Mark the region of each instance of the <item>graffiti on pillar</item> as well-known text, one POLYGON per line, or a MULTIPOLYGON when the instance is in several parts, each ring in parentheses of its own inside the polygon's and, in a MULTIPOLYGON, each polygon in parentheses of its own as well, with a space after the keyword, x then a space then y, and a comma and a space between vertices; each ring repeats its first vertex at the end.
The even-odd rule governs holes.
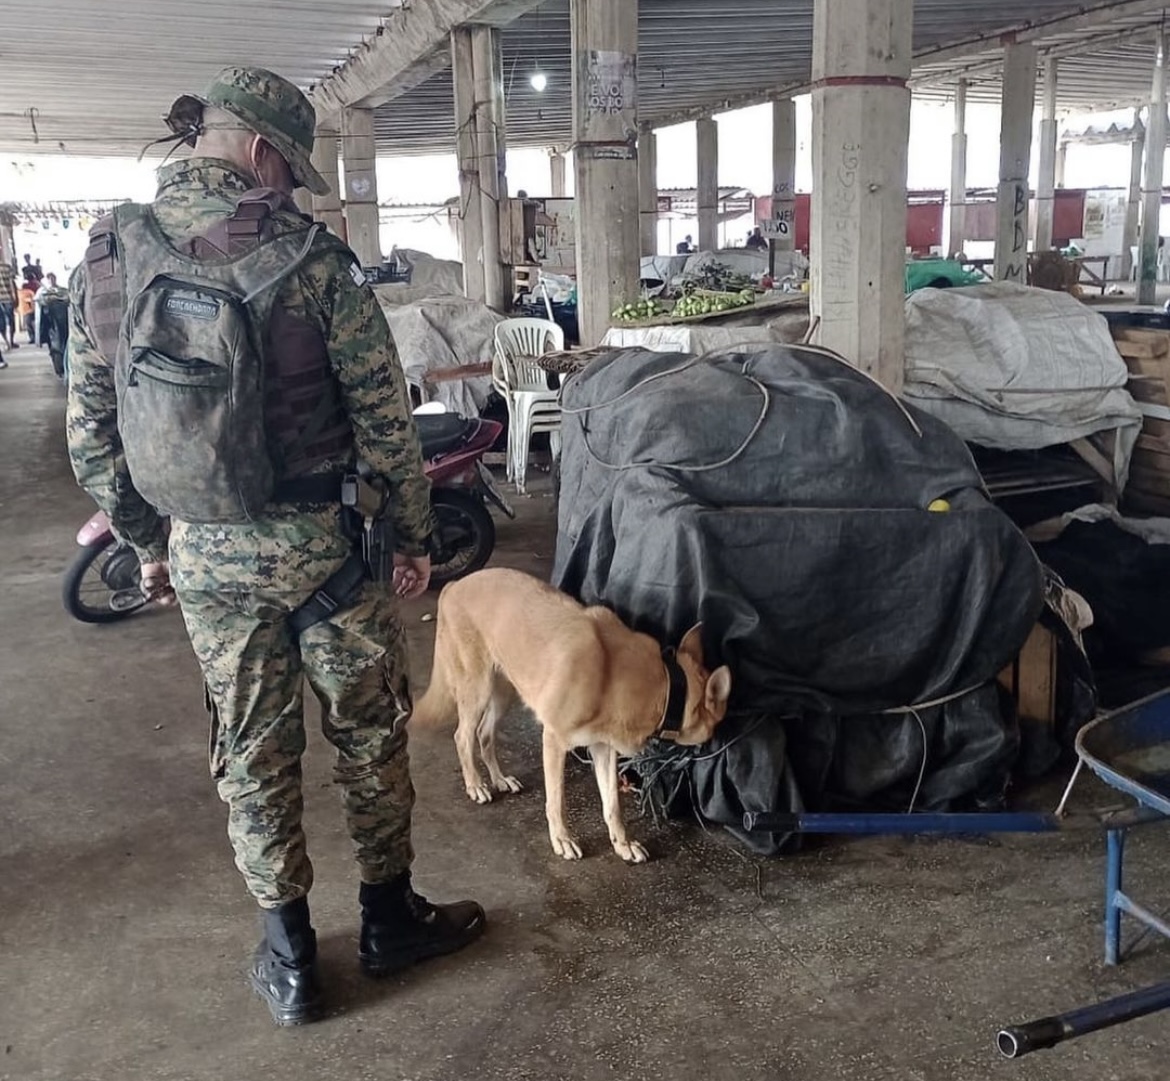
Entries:
POLYGON ((827 227, 823 232, 825 251, 821 254, 822 284, 844 282, 856 268, 857 254, 855 245, 859 212, 859 177, 862 147, 858 144, 842 144, 835 170, 829 171, 824 213, 827 227))
POLYGON ((587 114, 591 117, 618 117, 628 112, 633 112, 636 105, 636 57, 625 53, 612 51, 589 51, 585 87, 585 104, 587 114))
POLYGON ((1005 264, 1002 276, 1004 280, 1026 283, 1028 208, 1029 191, 1026 183, 1017 181, 1013 183, 1012 200, 1011 249, 1009 257, 1005 264))

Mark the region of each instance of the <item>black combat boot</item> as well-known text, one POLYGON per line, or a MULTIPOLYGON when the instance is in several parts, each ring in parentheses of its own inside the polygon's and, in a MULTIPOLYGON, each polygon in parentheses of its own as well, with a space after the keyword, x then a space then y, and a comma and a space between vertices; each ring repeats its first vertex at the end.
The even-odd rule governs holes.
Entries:
POLYGON ((322 995, 316 971, 316 936, 311 924, 307 899, 303 897, 276 908, 264 910, 264 937, 255 952, 249 978, 254 989, 265 1001, 275 1022, 282 1026, 303 1024, 316 1019, 322 1013, 322 995))
POLYGON ((446 905, 432 904, 412 890, 409 871, 386 883, 361 885, 359 894, 362 916, 359 958, 363 971, 370 977, 386 977, 425 959, 454 952, 469 944, 482 934, 486 923, 485 911, 475 901, 464 901, 446 905))

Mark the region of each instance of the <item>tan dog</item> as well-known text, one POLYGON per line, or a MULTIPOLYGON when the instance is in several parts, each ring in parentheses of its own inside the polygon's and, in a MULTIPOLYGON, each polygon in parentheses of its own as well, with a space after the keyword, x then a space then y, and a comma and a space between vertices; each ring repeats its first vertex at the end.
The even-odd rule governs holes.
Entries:
POLYGON ((618 799, 618 755, 635 755, 657 734, 687 746, 706 743, 725 714, 732 679, 726 666, 709 674, 704 665, 698 626, 686 634, 675 658, 649 636, 631 631, 608 608, 587 608, 537 578, 510 570, 490 568, 451 584, 441 593, 431 683, 411 718, 416 724, 435 725, 458 719, 455 741, 468 796, 477 803, 491 802, 493 792, 519 792, 521 783, 501 771, 495 748, 495 727, 518 693, 542 725, 547 820, 553 850, 565 859, 581 859, 581 848, 565 827, 563 803, 565 758, 572 747, 589 747, 606 821, 615 853, 628 862, 639 863, 649 858, 645 848, 627 837, 618 799), (490 776, 490 788, 474 763, 473 750, 477 737, 481 756, 490 776))

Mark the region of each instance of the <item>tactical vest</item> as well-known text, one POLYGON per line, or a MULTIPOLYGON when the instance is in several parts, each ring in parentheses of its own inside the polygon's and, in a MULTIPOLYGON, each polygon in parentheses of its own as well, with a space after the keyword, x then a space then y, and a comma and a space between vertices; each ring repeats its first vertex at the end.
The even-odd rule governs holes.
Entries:
MULTIPOLYGON (((273 303, 265 329, 263 388, 264 437, 280 481, 305 476, 327 462, 351 459, 355 440, 330 363, 325 341, 316 327, 273 303)), ((123 243, 116 214, 105 217, 92 228, 85 258, 88 274, 85 307, 86 324, 100 352, 113 364, 128 307, 123 243)), ((243 194, 231 215, 174 250, 189 258, 214 263, 247 255, 289 231, 287 197, 270 189, 257 189, 243 194)), ((129 212, 138 220, 149 211, 135 207, 129 212)))

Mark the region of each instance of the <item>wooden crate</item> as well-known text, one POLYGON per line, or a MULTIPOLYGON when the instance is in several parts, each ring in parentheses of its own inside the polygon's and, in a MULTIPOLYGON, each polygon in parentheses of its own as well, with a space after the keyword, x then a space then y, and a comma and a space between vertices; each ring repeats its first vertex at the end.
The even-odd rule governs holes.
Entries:
POLYGON ((1018 716, 1022 719, 1052 726, 1056 723, 1056 701, 1058 645, 1056 636, 1045 627, 1037 623, 1015 661, 1000 673, 998 680, 1016 702, 1018 716))
POLYGON ((1170 404, 1170 332, 1133 328, 1116 328, 1113 333, 1115 344, 1130 373, 1129 391, 1137 400, 1157 404, 1170 404))
POLYGON ((1143 489, 1127 487, 1125 494, 1125 507, 1128 511, 1156 517, 1170 517, 1170 494, 1160 494, 1143 489))
MULTIPOLYGON (((1170 421, 1146 416, 1132 459, 1124 500, 1128 508, 1139 513, 1162 515, 1170 514, 1170 421)), ((1143 328, 1116 328, 1113 333, 1115 343, 1131 374, 1127 389, 1136 401, 1149 405, 1170 406, 1170 332, 1143 328)))
POLYGON ((1125 387, 1136 402, 1157 405, 1166 405, 1170 400, 1166 383, 1162 378, 1143 374, 1132 374, 1125 387))
POLYGON ((1137 328, 1116 328, 1112 334, 1119 353, 1126 361, 1166 357, 1170 352, 1170 332, 1137 328))
POLYGON ((1149 438, 1161 442, 1170 448, 1170 421, 1153 417, 1145 417, 1142 428, 1142 439, 1149 438))

